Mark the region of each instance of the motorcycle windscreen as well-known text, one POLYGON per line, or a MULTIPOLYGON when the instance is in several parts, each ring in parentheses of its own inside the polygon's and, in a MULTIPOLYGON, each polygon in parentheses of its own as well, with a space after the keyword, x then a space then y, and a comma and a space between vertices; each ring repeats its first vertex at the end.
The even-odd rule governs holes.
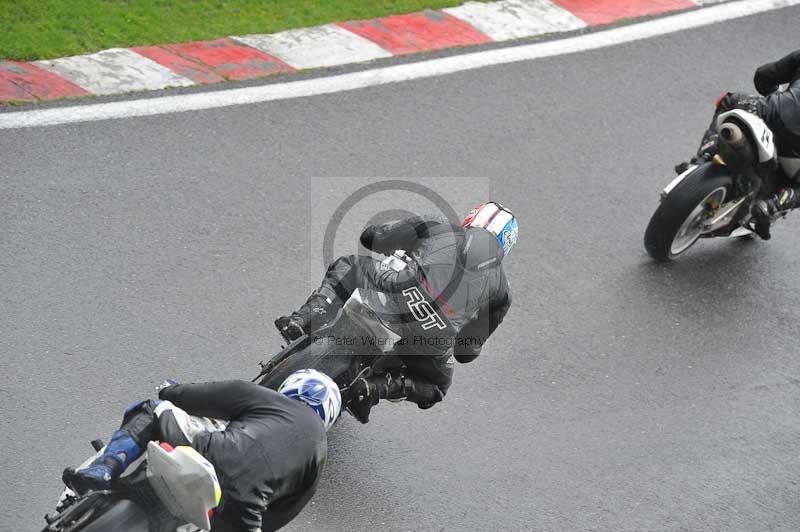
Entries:
POLYGON ((367 332, 368 337, 358 339, 360 345, 370 345, 378 348, 383 352, 390 352, 401 339, 401 325, 399 321, 399 317, 403 311, 399 306, 395 304, 384 293, 366 289, 356 289, 343 307, 343 311, 352 321, 360 325, 367 332))
POLYGON ((434 299, 421 287, 411 287, 391 297, 384 293, 368 290, 360 290, 359 305, 360 323, 369 330, 384 352, 391 351, 422 355, 439 354, 449 348, 455 333, 452 324, 434 299))

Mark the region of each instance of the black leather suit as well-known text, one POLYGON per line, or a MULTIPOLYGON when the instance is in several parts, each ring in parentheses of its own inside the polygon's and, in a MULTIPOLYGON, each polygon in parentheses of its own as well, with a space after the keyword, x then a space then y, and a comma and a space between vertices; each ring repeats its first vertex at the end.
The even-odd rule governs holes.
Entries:
POLYGON ((222 502, 212 521, 213 531, 273 531, 283 526, 296 516, 314 494, 327 456, 327 439, 322 421, 308 405, 266 388, 245 381, 226 381, 198 384, 177 384, 161 389, 159 397, 192 415, 230 421, 223 430, 198 432, 190 442, 170 414, 157 416, 155 410, 160 401, 150 400, 137 404, 126 412, 121 429, 128 432, 143 449, 150 440, 166 441, 174 445, 190 445, 214 465, 222 490, 222 502))
POLYGON ((384 319, 394 323, 401 332, 402 342, 396 345, 394 351, 400 355, 415 383, 405 398, 425 408, 443 399, 451 383, 453 370, 452 357, 462 363, 470 362, 478 356, 484 343, 502 321, 512 301, 509 286, 502 266, 503 252, 494 235, 483 229, 454 226, 442 218, 429 216, 418 216, 392 223, 369 226, 360 237, 363 247, 388 256, 397 250, 404 250, 411 259, 405 269, 397 271, 383 267, 381 261, 369 256, 352 255, 341 257, 331 264, 318 292, 338 305, 343 304, 358 287, 370 308, 381 308, 384 319))
MULTIPOLYGON (((755 114, 764 120, 775 136, 775 143, 779 157, 800 158, 800 49, 773 63, 769 63, 758 68, 754 77, 754 86, 763 96, 740 93, 729 93, 720 99, 712 123, 703 138, 698 155, 702 155, 714 147, 717 138, 716 123, 717 115, 733 109, 741 109, 755 114), (786 91, 777 91, 779 84, 789 83, 786 91)), ((781 177, 792 181, 795 188, 800 180, 800 175, 782 175, 781 177)))

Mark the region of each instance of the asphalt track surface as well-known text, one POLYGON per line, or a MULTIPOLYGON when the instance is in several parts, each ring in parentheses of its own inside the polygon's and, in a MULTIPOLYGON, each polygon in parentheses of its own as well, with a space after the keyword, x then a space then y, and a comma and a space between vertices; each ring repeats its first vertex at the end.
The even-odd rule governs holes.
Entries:
MULTIPOLYGON (((172 115, 3 132, 0 136, 2 195, 0 250, 2 373, 0 377, 0 480, 4 492, 1 531, 38 530, 58 493, 60 470, 90 453, 89 441, 114 429, 124 408, 167 376, 187 381, 252 376, 264 352, 278 347, 270 320, 303 300, 323 274, 322 233, 337 205, 362 185, 395 177, 426 185, 442 195, 459 213, 489 195, 513 206, 520 219, 521 241, 506 264, 516 299, 509 316, 477 362, 456 368, 455 382, 444 404, 423 413, 411 405, 380 405, 367 427, 347 418, 330 434, 331 459, 318 495, 288 530, 316 530, 793 531, 800 528, 799 406, 800 223, 797 214, 775 229, 773 241, 702 242, 673 265, 655 265, 644 253, 641 236, 674 163, 690 155, 710 117, 715 97, 724 89, 749 90, 753 68, 795 46, 799 7, 612 48, 319 97, 172 115)), ((427 200, 408 192, 379 193, 353 207, 341 221, 334 251, 353 252, 358 231, 378 211, 435 209, 427 200)))

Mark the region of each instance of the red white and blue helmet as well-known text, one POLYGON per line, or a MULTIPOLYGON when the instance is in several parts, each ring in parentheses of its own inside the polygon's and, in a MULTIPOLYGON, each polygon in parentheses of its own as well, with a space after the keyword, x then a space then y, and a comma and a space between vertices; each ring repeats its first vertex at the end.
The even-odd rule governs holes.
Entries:
POLYGON ((293 399, 302 401, 309 405, 321 418, 326 431, 331 427, 340 414, 342 401, 339 389, 335 382, 327 375, 315 369, 303 369, 293 373, 278 387, 278 392, 293 399))
POLYGON ((479 205, 470 211, 463 223, 463 227, 479 227, 487 230, 495 236, 503 250, 504 256, 507 256, 517 241, 518 235, 518 227, 517 222, 511 210, 496 202, 487 202, 479 205))

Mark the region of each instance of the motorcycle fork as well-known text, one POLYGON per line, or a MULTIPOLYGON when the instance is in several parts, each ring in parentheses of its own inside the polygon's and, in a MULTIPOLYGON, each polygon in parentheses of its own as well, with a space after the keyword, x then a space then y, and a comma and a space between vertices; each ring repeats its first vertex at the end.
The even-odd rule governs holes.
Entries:
POLYGON ((708 217, 706 224, 708 229, 702 236, 706 238, 712 238, 720 236, 727 236, 739 227, 744 227, 753 230, 746 225, 749 217, 750 206, 758 191, 761 187, 762 179, 754 172, 747 174, 742 173, 735 177, 732 197, 737 199, 732 199, 721 204, 717 202, 705 206, 708 217))

